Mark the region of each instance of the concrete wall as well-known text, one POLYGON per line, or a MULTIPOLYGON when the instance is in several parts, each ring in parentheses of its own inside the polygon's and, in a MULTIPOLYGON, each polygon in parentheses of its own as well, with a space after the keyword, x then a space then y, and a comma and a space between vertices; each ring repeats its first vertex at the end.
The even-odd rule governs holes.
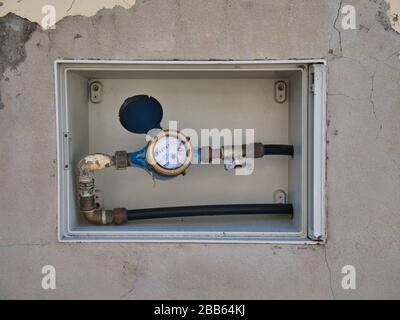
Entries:
POLYGON ((10 14, 0 19, 0 287, 0 298, 121 298, 125 299, 150 298, 400 298, 400 95, 400 36, 395 30, 397 19, 385 1, 350 0, 336 1, 306 0, 293 1, 219 0, 142 0, 129 9, 118 6, 100 11, 92 17, 68 16, 59 21, 54 30, 43 30, 33 23, 10 14), (173 244, 61 244, 56 241, 57 212, 55 159, 56 155, 53 63, 56 58, 153 59, 259 59, 326 58, 329 65, 327 176, 328 188, 328 243, 324 246, 173 244), (354 4, 357 14, 357 30, 342 30, 340 5, 354 4), (41 267, 48 264, 55 265, 57 272, 57 290, 41 289, 41 267), (342 290, 342 266, 354 265, 357 271, 357 290, 342 290))

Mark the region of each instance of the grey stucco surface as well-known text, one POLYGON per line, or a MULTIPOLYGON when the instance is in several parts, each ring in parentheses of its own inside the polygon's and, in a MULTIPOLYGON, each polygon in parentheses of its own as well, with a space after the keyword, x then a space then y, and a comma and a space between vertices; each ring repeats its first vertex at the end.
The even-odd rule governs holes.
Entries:
POLYGON ((109 298, 113 299, 160 298, 182 299, 187 298, 400 298, 400 94, 400 35, 388 27, 385 15, 386 4, 382 1, 327 1, 313 0, 291 1, 238 1, 153 0, 139 1, 129 10, 120 7, 101 11, 92 17, 66 17, 58 23, 56 29, 47 31, 36 28, 25 45, 23 57, 15 64, 3 61, 4 71, 0 79, 1 100, 4 105, 0 113, 0 298, 109 298), (314 246, 247 244, 72 244, 58 243, 56 237, 57 212, 56 177, 56 141, 53 62, 58 58, 145 59, 263 59, 326 58, 328 62, 328 140, 327 153, 328 241, 326 245, 314 246), (342 4, 353 4, 357 11, 357 30, 341 30, 339 9, 342 4), (41 289, 41 267, 48 264, 55 265, 57 272, 57 290, 41 289), (357 290, 343 290, 341 286, 341 267, 351 264, 357 269, 357 290))

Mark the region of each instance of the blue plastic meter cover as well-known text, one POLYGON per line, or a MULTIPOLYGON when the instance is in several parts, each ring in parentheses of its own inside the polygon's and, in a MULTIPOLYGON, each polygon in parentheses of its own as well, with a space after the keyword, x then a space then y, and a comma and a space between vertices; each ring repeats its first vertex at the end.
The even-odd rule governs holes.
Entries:
POLYGON ((126 99, 120 108, 119 113, 119 119, 122 126, 127 130, 133 133, 141 134, 148 133, 152 129, 161 128, 160 124, 163 116, 163 110, 161 104, 153 97, 146 95, 137 95, 126 99))

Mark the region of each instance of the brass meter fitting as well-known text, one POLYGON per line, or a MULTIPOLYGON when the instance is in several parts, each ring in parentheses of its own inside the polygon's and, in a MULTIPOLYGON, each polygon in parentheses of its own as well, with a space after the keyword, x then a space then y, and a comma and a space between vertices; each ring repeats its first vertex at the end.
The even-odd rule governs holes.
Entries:
POLYGON ((117 170, 126 169, 130 164, 130 160, 127 152, 125 151, 116 151, 115 154, 114 159, 115 165, 117 170))
POLYGON ((113 222, 117 225, 122 225, 127 223, 128 222, 128 218, 127 209, 123 208, 116 208, 112 210, 113 218, 113 222))

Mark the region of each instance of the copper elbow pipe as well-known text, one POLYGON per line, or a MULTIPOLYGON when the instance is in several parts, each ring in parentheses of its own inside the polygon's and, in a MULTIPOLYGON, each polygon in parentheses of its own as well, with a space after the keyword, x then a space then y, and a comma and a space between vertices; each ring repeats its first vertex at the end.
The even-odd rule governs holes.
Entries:
POLYGON ((115 157, 104 154, 93 154, 85 157, 78 162, 78 194, 80 211, 86 219, 88 221, 93 224, 100 225, 106 225, 115 224, 119 225, 124 224, 128 221, 127 216, 127 209, 119 208, 112 210, 97 210, 95 202, 95 181, 92 175, 94 171, 102 170, 115 165, 115 157))
POLYGON ((94 155, 89 155, 80 160, 78 164, 78 168, 80 172, 89 172, 94 171, 101 170, 105 169, 114 165, 114 157, 111 156, 106 154, 92 154, 94 155))
POLYGON ((113 218, 112 211, 106 210, 94 210, 90 211, 81 211, 86 219, 88 221, 93 224, 99 225, 103 225, 112 224, 113 222, 113 218))
POLYGON ((87 220, 93 224, 100 225, 108 225, 112 224, 121 225, 126 224, 128 220, 127 214, 127 210, 124 208, 117 208, 113 210, 98 210, 86 211, 82 211, 83 214, 86 219, 87 220))

